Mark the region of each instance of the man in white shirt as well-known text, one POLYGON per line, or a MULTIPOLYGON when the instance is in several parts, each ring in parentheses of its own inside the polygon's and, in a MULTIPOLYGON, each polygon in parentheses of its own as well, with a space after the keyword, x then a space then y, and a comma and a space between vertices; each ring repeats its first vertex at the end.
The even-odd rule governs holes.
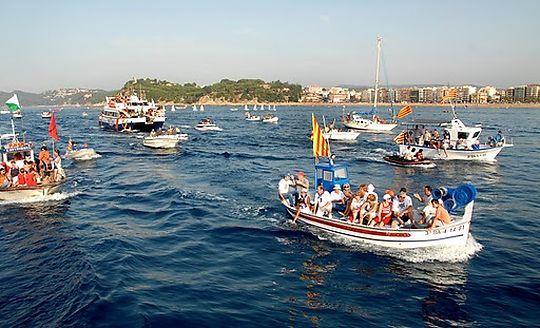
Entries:
POLYGON ((294 187, 295 185, 288 175, 284 175, 282 179, 279 181, 278 188, 278 192, 281 199, 283 200, 287 199, 289 203, 291 206, 295 206, 295 200, 298 194, 296 190, 291 190, 291 187, 294 187))
POLYGON ((404 225, 406 222, 413 223, 413 205, 411 197, 407 195, 407 192, 405 188, 401 188, 401 189, 397 196, 394 198, 392 208, 393 213, 392 228, 396 228, 398 225, 404 225))
POLYGON ((332 201, 332 205, 335 210, 340 211, 344 211, 346 207, 345 200, 345 196, 343 192, 342 193, 341 188, 339 184, 335 184, 333 190, 330 194, 332 201))
POLYGON ((317 192, 316 192, 314 200, 315 204, 315 211, 316 215, 328 215, 329 218, 333 217, 332 216, 332 197, 331 197, 329 192, 324 190, 324 187, 320 185, 320 186, 317 187, 317 192))
POLYGON ((435 215, 436 209, 432 206, 431 202, 432 198, 432 189, 429 185, 425 185, 423 190, 424 196, 420 196, 419 193, 415 193, 413 196, 425 205, 423 209, 421 211, 422 217, 419 221, 418 223, 423 224, 427 224, 435 215))

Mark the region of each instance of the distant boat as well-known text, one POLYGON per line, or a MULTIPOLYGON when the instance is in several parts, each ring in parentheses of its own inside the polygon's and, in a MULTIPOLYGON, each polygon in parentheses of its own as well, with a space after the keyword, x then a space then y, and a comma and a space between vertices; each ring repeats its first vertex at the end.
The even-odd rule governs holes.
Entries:
POLYGON ((276 107, 277 106, 273 105, 273 109, 271 110, 276 111, 276 107))
POLYGON ((264 111, 264 104, 261 104, 259 110, 264 111))
POLYGON ((257 106, 258 105, 254 104, 253 109, 253 111, 257 111, 257 106))
POLYGON ((22 119, 23 115, 22 117, 22 112, 20 110, 16 110, 18 111, 13 112, 13 116, 12 114, 13 118, 15 118, 22 119))
POLYGON ((43 111, 41 114, 41 118, 47 119, 45 118, 51 118, 52 114, 52 111, 43 111))
POLYGON ((201 104, 200 107, 200 111, 204 111, 204 105, 201 104))
POLYGON ((88 115, 88 113, 86 112, 82 112, 82 116, 85 117, 89 116, 88 115))
POLYGON ((238 108, 234 107, 235 108, 231 108, 230 111, 238 111, 238 108))
POLYGON ((246 103, 244 106, 244 111, 249 111, 248 105, 246 103))
POLYGON ((197 106, 195 103, 193 106, 192 104, 192 109, 194 112, 198 111, 197 106))
POLYGON ((170 108, 171 112, 175 112, 176 110, 175 106, 173 105, 175 104, 171 105, 171 110, 170 108))

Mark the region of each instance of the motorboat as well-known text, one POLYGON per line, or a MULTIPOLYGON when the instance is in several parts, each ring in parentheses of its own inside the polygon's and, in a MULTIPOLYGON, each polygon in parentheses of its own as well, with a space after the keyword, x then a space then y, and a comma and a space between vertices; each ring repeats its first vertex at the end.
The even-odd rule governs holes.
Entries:
POLYGON ((41 118, 46 119, 50 119, 52 115, 52 111, 43 111, 41 114, 41 118))
POLYGON ((130 97, 119 95, 112 97, 106 97, 106 104, 100 114, 98 120, 101 128, 107 130, 113 130, 119 132, 128 131, 135 131, 148 132, 161 129, 166 119, 164 107, 158 107, 153 100, 151 101, 146 100, 143 95, 139 96, 134 93, 130 97))
POLYGON ((143 140, 143 145, 150 148, 175 148, 179 141, 186 140, 188 139, 188 134, 180 133, 180 129, 176 129, 171 127, 166 131, 151 132, 149 136, 145 137, 143 140))
POLYGON ((86 112, 82 112, 82 117, 88 117, 88 113, 86 112))
POLYGON ((393 165, 403 167, 410 167, 431 168, 436 167, 436 164, 430 159, 424 159, 406 160, 403 156, 397 155, 392 155, 388 156, 384 156, 383 159, 393 165))
POLYGON ((222 129, 217 126, 211 118, 203 118, 195 127, 195 129, 199 131, 222 131, 222 129))
POLYGON ((244 114, 246 122, 247 121, 261 121, 261 117, 257 115, 253 115, 249 112, 245 112, 244 114))
POLYGON ((22 112, 20 110, 16 110, 18 111, 13 112, 12 117, 18 119, 22 119, 23 117, 22 112))
POLYGON ((236 107, 232 107, 234 108, 230 108, 230 111, 238 111, 238 108, 236 107))
POLYGON ((329 129, 325 129, 325 131, 323 134, 324 138, 328 140, 337 141, 355 141, 360 134, 360 133, 355 131, 349 130, 342 130, 335 128, 327 128, 329 129))
POLYGON ((77 149, 69 151, 68 150, 64 156, 65 159, 69 159, 73 160, 80 161, 95 159, 101 157, 93 148, 84 148, 80 149, 77 149))
POLYGON ((262 122, 267 123, 278 123, 279 119, 278 117, 271 114, 265 114, 262 119, 262 122))
POLYGON ((479 139, 482 129, 480 126, 467 126, 456 116, 454 111, 454 118, 449 122, 437 123, 439 122, 431 122, 413 121, 405 123, 409 128, 403 133, 411 135, 412 140, 404 139, 403 143, 399 143, 399 153, 402 155, 412 148, 423 151, 425 157, 437 160, 460 160, 494 162, 497 156, 503 148, 513 146, 512 144, 508 144, 503 136, 490 138, 487 143, 481 143, 479 139), (431 126, 439 127, 443 129, 443 137, 442 141, 435 143, 431 142, 423 142, 420 145, 420 136, 425 129, 431 126))

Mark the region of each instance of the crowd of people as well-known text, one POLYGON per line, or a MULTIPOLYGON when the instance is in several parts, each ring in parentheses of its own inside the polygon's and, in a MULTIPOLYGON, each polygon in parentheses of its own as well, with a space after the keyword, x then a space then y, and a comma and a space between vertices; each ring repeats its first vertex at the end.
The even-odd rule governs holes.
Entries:
POLYGON ((37 163, 29 157, 23 160, 22 165, 18 165, 19 157, 22 161, 22 156, 15 156, 9 163, 4 162, 0 163, 0 189, 23 187, 34 187, 43 184, 55 183, 65 178, 65 174, 62 165, 62 161, 59 150, 55 149, 52 156, 50 154, 46 146, 42 146, 39 153, 37 163))
POLYGON ((304 172, 299 172, 297 176, 285 175, 279 182, 278 191, 280 198, 296 208, 296 212, 292 222, 295 222, 302 212, 330 218, 337 214, 339 217, 347 219, 352 224, 391 228, 396 229, 400 227, 415 228, 424 228, 431 229, 448 224, 453 220, 439 199, 433 199, 431 186, 425 186, 422 195, 416 193, 412 196, 422 204, 422 208, 416 216, 413 207, 413 199, 409 196, 406 188, 401 188, 397 194, 392 190, 385 190, 380 202, 379 196, 372 184, 361 184, 357 191, 352 191, 350 184, 343 184, 343 188, 338 184, 334 185, 332 191, 327 190, 321 185, 317 186, 313 199, 309 193, 309 182, 305 176, 304 172))
MULTIPOLYGON (((441 137, 437 129, 430 130, 426 128, 420 128, 419 126, 415 126, 415 128, 410 130, 405 133, 404 144, 417 145, 427 147, 432 147, 436 149, 441 149, 445 150, 449 149, 466 150, 478 150, 480 147, 480 142, 478 138, 474 144, 468 144, 466 138, 459 138, 456 140, 451 140, 450 133, 445 129, 441 137)), ((495 136, 489 136, 487 144, 491 147, 499 147, 504 145, 505 139, 500 129, 495 136)))

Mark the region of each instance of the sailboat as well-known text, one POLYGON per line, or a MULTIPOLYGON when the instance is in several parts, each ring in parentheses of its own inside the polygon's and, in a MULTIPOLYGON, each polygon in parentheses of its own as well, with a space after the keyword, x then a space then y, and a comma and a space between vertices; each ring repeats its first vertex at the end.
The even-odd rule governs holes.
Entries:
POLYGON ((246 103, 244 106, 244 111, 249 111, 248 105, 246 103))
POLYGON ((200 106, 200 110, 201 112, 204 111, 204 105, 201 104, 200 106))
POLYGON ((173 105, 175 104, 171 105, 171 112, 175 112, 176 110, 175 106, 173 105))
POLYGON ((198 111, 197 106, 196 104, 193 104, 192 109, 194 112, 198 111))
POLYGON ((275 111, 276 111, 276 106, 274 104, 272 110, 275 111))
POLYGON ((388 122, 379 118, 377 115, 377 108, 379 85, 380 58, 382 38, 378 36, 377 41, 377 50, 376 71, 375 86, 374 103, 371 112, 365 113, 372 117, 366 117, 356 113, 352 112, 343 117, 343 124, 348 128, 371 132, 389 132, 398 125, 394 121, 388 122))

